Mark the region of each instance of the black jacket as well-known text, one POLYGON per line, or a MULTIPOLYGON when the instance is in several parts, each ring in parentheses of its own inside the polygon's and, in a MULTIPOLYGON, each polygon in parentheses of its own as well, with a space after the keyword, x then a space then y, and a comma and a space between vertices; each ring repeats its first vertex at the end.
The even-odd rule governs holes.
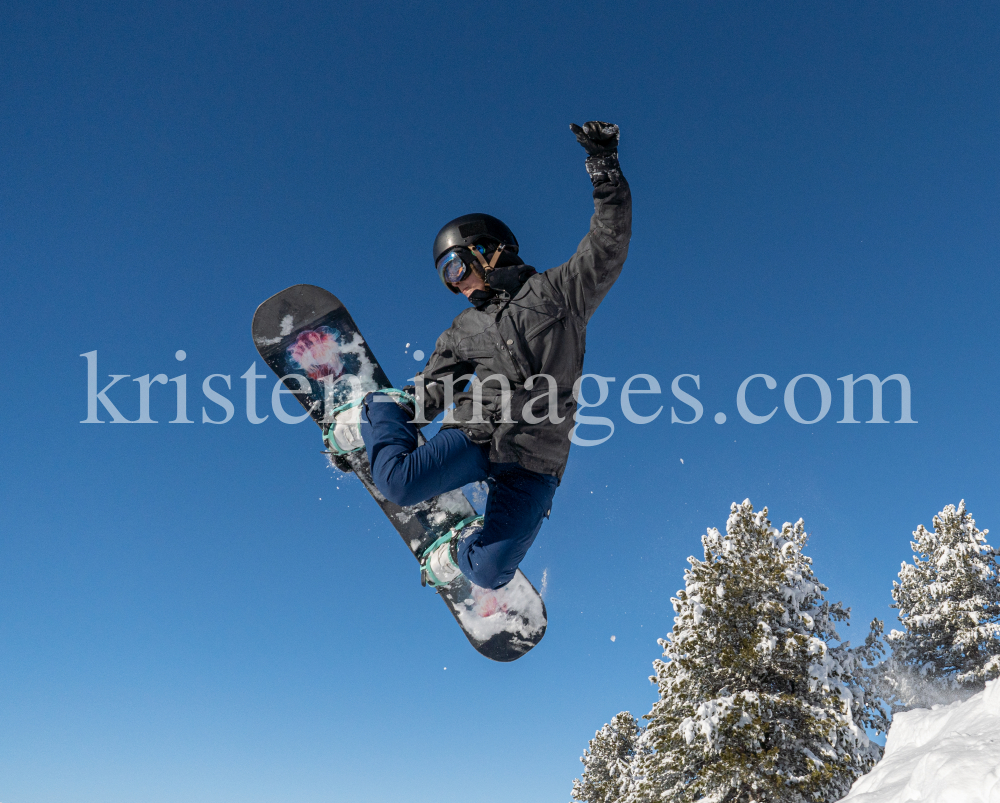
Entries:
POLYGON ((515 462, 532 471, 562 477, 568 457, 576 404, 572 394, 575 381, 582 375, 587 323, 619 275, 627 255, 631 231, 631 198, 629 186, 619 171, 595 177, 594 192, 595 211, 589 231, 568 263, 541 273, 526 268, 506 268, 509 290, 480 307, 463 311, 437 341, 436 348, 416 382, 425 420, 431 420, 446 408, 444 377, 453 379, 455 410, 446 416, 444 426, 460 426, 475 442, 491 442, 490 462, 515 462), (474 372, 481 382, 481 420, 474 420, 474 390, 462 391, 474 372), (487 379, 495 375, 507 378, 511 403, 507 411, 502 409, 501 379, 487 379), (543 378, 535 379, 531 389, 525 388, 527 378, 540 374, 552 376, 554 384, 543 378), (525 403, 534 400, 525 416, 525 403))

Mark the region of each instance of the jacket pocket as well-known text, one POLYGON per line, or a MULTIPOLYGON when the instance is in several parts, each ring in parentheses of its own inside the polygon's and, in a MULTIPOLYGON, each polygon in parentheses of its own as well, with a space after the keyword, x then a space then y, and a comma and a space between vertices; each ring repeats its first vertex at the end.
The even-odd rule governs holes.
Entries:
POLYGON ((538 323, 526 331, 524 337, 525 341, 529 342, 545 332, 553 326, 560 323, 565 329, 566 323, 566 315, 553 315, 538 323))
POLYGON ((462 339, 458 342, 456 350, 461 357, 474 362, 492 357, 497 353, 497 335, 493 332, 487 330, 462 339))

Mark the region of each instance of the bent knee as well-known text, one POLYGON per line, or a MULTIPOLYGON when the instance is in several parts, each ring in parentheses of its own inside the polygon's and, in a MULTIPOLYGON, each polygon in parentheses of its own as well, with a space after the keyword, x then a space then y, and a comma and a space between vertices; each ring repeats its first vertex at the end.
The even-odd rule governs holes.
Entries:
POLYGON ((410 506, 425 501, 421 494, 415 489, 413 484, 401 481, 391 476, 387 478, 378 478, 375 482, 377 488, 387 500, 402 507, 410 506))

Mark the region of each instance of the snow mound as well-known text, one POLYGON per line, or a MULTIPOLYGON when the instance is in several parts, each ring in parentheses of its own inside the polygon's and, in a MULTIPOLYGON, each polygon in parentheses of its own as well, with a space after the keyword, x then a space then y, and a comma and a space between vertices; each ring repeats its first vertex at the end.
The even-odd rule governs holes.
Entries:
POLYGON ((985 690, 964 701, 926 709, 915 709, 895 716, 888 735, 884 756, 871 772, 857 781, 843 801, 857 803, 1000 803, 1000 679, 988 683, 985 690))

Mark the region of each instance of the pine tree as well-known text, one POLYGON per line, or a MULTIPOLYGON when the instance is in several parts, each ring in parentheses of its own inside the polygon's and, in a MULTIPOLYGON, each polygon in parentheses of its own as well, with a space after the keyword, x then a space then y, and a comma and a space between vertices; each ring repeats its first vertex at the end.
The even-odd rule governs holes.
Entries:
POLYGON ((627 799, 637 789, 637 757, 644 752, 641 740, 643 732, 635 718, 627 711, 618 714, 597 732, 580 759, 585 768, 582 779, 574 779, 572 796, 574 800, 584 803, 618 803, 627 799))
POLYGON ((904 630, 892 630, 888 638, 892 650, 891 673, 898 699, 906 707, 943 702, 949 690, 970 693, 983 689, 986 681, 1000 676, 1000 578, 995 551, 986 541, 987 530, 979 531, 963 499, 957 507, 948 504, 933 520, 933 532, 928 532, 921 524, 913 534, 913 564, 902 564, 892 595, 904 630))
POLYGON ((670 639, 660 641, 666 660, 653 662, 660 698, 649 713, 646 740, 654 751, 639 758, 640 789, 631 802, 658 800, 748 803, 752 801, 833 801, 845 794, 855 779, 872 767, 882 750, 867 738, 865 727, 887 728, 871 694, 861 683, 864 670, 881 652, 877 619, 864 646, 853 650, 839 639, 834 623, 848 620, 850 611, 824 600, 825 587, 813 575, 810 559, 801 553, 807 537, 801 521, 784 525, 780 533, 767 520, 767 507, 757 514, 748 500, 732 506, 725 536, 712 528, 702 539, 705 559, 690 558, 684 587, 672 601, 677 614, 670 639))

